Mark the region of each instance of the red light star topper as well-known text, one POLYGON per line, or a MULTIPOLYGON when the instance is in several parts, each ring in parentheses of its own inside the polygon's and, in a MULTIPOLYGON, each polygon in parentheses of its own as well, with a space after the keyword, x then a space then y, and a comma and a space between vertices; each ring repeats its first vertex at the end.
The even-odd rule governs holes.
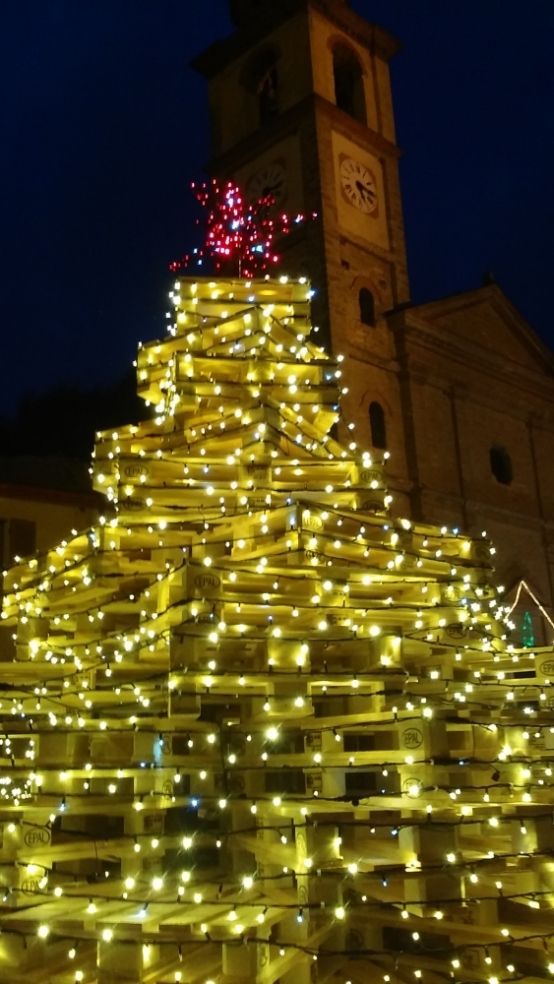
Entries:
POLYGON ((270 218, 270 212, 275 200, 271 195, 267 195, 253 203, 247 204, 240 189, 231 182, 223 184, 214 179, 211 183, 193 187, 197 199, 208 211, 206 225, 206 243, 204 247, 195 250, 180 261, 171 264, 170 269, 174 271, 192 266, 200 266, 207 257, 214 259, 216 272, 232 264, 240 276, 249 279, 265 273, 270 266, 278 264, 281 259, 274 246, 275 235, 289 234, 292 227, 305 221, 305 215, 297 215, 292 219, 285 214, 270 218))

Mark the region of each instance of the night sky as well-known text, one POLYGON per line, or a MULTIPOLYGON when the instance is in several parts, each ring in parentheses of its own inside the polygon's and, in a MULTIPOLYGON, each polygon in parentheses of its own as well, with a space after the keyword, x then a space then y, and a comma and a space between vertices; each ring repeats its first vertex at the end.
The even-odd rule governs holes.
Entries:
MULTIPOLYGON (((205 82, 187 66, 191 57, 231 29, 226 0, 0 0, 0 329, 3 337, 0 364, 0 413, 12 411, 21 395, 70 380, 86 386, 109 382, 123 375, 135 355, 137 342, 164 334, 167 291, 172 281, 167 265, 196 244, 190 181, 201 176, 207 153, 205 82)), ((554 149, 553 78, 554 4, 549 0, 352 0, 352 8, 394 33, 406 46, 392 64, 398 142, 405 152, 401 172, 413 301, 420 302, 478 286, 490 268, 502 288, 544 340, 554 348, 554 327, 551 310, 554 258, 554 149)))

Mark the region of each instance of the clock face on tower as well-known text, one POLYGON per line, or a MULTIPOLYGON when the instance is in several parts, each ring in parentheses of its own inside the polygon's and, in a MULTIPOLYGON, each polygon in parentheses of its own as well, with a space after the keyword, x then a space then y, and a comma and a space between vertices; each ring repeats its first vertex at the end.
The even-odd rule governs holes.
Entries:
POLYGON ((346 235, 373 244, 384 250, 390 250, 388 228, 386 185, 383 163, 372 151, 369 147, 363 147, 333 130, 332 138, 337 216, 339 228, 346 235))
POLYGON ((274 161, 257 172, 250 180, 247 187, 247 196, 250 201, 254 202, 268 195, 272 196, 277 206, 281 205, 285 197, 287 189, 286 172, 283 162, 279 161, 274 161))
POLYGON ((342 189, 351 205, 367 215, 377 212, 378 204, 377 182, 375 176, 367 166, 351 157, 345 157, 340 164, 340 180, 342 189))

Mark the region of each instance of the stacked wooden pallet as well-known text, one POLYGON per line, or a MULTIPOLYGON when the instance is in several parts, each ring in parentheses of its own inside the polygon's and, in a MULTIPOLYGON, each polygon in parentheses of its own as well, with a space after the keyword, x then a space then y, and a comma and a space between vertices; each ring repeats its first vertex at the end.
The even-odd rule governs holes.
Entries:
POLYGON ((341 367, 310 340, 309 287, 302 282, 181 280, 171 294, 174 310, 167 339, 141 347, 138 362, 139 392, 156 410, 157 418, 98 437, 93 463, 95 485, 108 496, 102 523, 43 556, 27 559, 6 575, 3 618, 14 627, 16 659, 0 665, 3 736, 0 740, 1 913, 0 980, 11 984, 121 981, 199 984, 307 984, 311 982, 531 982, 551 976, 553 816, 551 774, 554 721, 550 684, 554 663, 549 653, 516 653, 508 642, 501 595, 493 586, 490 543, 453 530, 427 527, 392 517, 380 457, 331 436, 340 411, 341 367))

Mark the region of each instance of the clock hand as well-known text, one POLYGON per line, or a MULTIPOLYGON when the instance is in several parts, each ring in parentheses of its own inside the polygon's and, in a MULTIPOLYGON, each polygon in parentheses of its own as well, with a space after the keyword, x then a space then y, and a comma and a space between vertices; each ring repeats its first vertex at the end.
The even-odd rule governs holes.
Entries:
POLYGON ((370 189, 368 188, 358 180, 356 182, 356 187, 358 191, 362 197, 368 199, 372 204, 376 197, 375 193, 370 189))
POLYGON ((278 192, 282 189, 283 185, 283 181, 282 179, 270 185, 265 185, 263 189, 262 196, 265 197, 269 195, 274 194, 278 192))

